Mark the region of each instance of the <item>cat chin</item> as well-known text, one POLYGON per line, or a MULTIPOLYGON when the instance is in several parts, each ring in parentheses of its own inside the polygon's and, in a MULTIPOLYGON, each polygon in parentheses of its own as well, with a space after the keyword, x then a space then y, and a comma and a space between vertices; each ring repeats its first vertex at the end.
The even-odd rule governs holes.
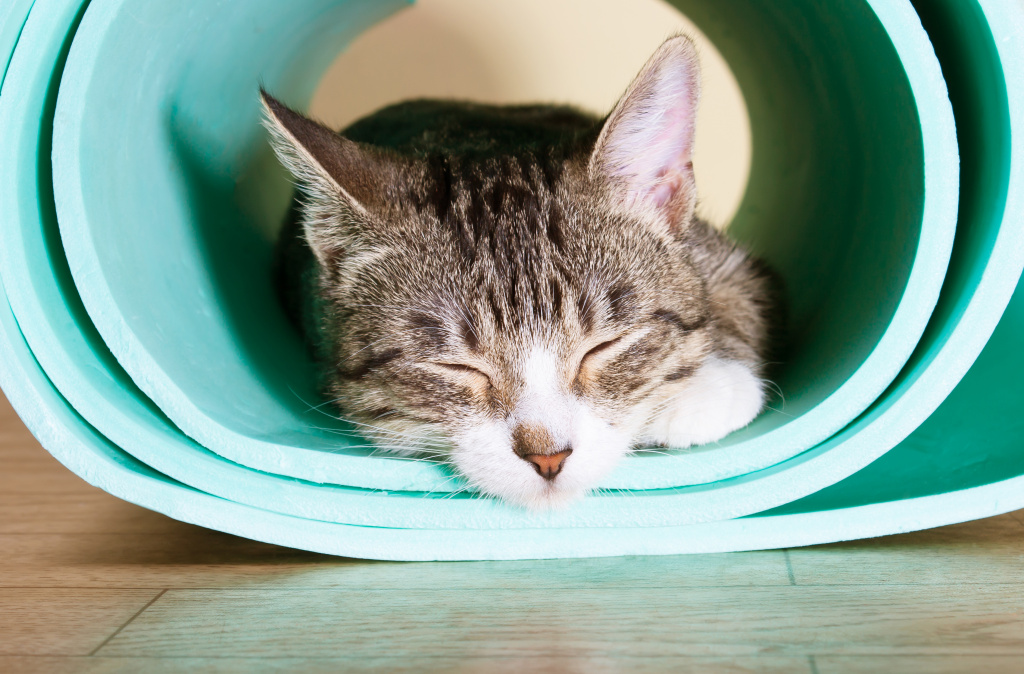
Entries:
POLYGON ((765 402, 764 383, 748 364, 711 356, 686 383, 685 388, 675 396, 674 401, 647 426, 640 438, 641 443, 663 445, 676 448, 683 448, 717 441, 734 431, 747 426, 763 409, 765 402))

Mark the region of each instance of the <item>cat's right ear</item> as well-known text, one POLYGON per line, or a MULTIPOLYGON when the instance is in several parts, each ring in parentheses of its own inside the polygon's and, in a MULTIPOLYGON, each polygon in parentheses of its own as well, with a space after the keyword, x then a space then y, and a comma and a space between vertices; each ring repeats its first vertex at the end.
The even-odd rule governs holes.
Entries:
POLYGON ((686 36, 675 36, 664 42, 642 69, 605 121, 589 161, 589 174, 604 185, 616 205, 631 210, 639 209, 648 212, 667 225, 670 231, 678 232, 689 224, 696 203, 696 188, 692 163, 695 134, 695 122, 700 90, 699 61, 694 43, 686 36))
POLYGON ((261 89, 260 93, 264 108, 264 125, 270 133, 272 145, 280 161, 291 173, 306 197, 305 206, 313 211, 313 217, 308 219, 305 228, 305 238, 321 264, 330 264, 343 255, 362 226, 372 220, 372 211, 378 201, 381 170, 379 159, 357 143, 292 110, 261 89))

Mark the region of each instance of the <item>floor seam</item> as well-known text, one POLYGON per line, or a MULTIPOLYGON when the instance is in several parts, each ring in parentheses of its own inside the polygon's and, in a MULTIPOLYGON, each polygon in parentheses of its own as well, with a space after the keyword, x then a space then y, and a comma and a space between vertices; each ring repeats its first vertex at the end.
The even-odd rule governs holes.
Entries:
POLYGON ((132 616, 113 633, 87 655, 94 656, 103 648, 108 644, 129 625, 168 591, 168 589, 163 589, 132 616))

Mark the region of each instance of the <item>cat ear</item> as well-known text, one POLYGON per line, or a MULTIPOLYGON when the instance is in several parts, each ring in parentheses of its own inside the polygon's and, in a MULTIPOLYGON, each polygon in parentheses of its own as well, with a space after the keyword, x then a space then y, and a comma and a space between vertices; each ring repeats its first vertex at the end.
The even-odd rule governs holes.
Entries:
POLYGON ((326 264, 343 254, 356 228, 372 220, 371 211, 380 200, 382 169, 379 158, 367 149, 324 126, 290 109, 261 89, 261 96, 265 111, 264 125, 270 133, 272 145, 279 159, 293 176, 306 196, 305 208, 312 213, 305 224, 305 238, 320 262, 326 264))
POLYGON ((693 42, 685 36, 677 36, 667 40, 648 61, 608 117, 599 136, 589 162, 590 175, 604 182, 618 204, 630 209, 652 210, 666 220, 674 233, 686 227, 692 217, 696 200, 696 189, 692 164, 696 114, 700 90, 699 60, 693 42))

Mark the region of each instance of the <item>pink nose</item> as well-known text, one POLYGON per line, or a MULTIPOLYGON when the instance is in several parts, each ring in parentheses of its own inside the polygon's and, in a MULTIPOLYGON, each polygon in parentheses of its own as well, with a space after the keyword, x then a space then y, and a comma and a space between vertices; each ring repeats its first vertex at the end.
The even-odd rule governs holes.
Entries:
POLYGON ((572 449, 568 449, 554 454, 529 454, 523 457, 527 461, 533 464, 538 474, 548 480, 553 480, 559 473, 562 469, 566 458, 572 453, 572 449))

